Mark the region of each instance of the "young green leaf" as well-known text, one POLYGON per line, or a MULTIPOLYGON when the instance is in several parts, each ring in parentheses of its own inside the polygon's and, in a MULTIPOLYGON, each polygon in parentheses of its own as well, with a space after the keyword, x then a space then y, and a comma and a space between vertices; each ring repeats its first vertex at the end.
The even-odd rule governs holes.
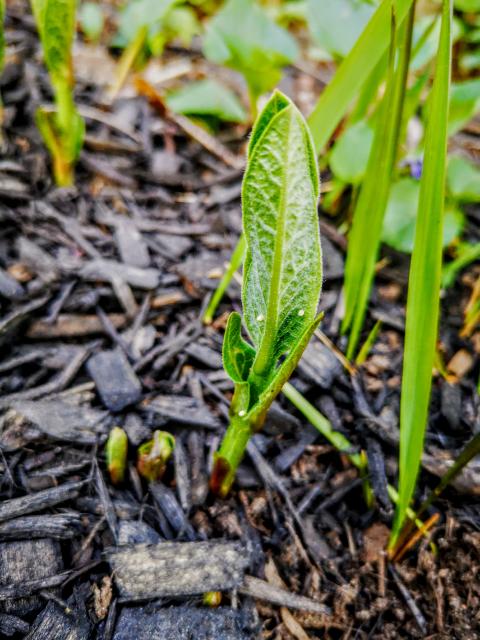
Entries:
POLYGON ((447 186, 450 195, 459 201, 476 203, 480 203, 480 168, 462 156, 451 156, 448 161, 447 178, 447 186))
POLYGON ((452 84, 448 124, 448 132, 451 136, 458 131, 473 118, 476 114, 480 112, 480 78, 474 78, 466 81, 452 84))
POLYGON ((50 74, 53 83, 64 83, 70 86, 73 82, 72 61, 71 52, 75 30, 75 20, 76 4, 75 0, 45 0, 43 11, 42 43, 45 62, 50 74))
POLYGON ((298 48, 295 41, 288 32, 274 23, 254 0, 228 0, 224 7, 207 25, 204 43, 204 53, 209 60, 230 67, 243 74, 248 86, 254 115, 258 97, 275 86, 281 77, 281 68, 295 60, 298 54, 298 48))
MULTIPOLYGON (((317 210, 318 191, 318 170, 309 131, 299 111, 290 102, 272 116, 251 149, 242 187, 243 223, 247 246, 242 295, 246 325, 253 342, 258 351, 254 369, 257 376, 268 375, 278 358, 292 347, 314 319, 322 280, 317 210)), ((273 99, 277 105, 280 99, 274 94, 273 99)), ((267 105, 267 112, 271 113, 271 105, 267 105)))
MULTIPOLYGON (((382 237, 383 241, 398 251, 409 253, 413 250, 420 189, 420 185, 418 181, 411 178, 403 178, 392 185, 383 224, 382 237)), ((464 225, 464 215, 456 205, 450 204, 445 210, 443 228, 443 247, 447 246, 460 236, 464 225)))
POLYGON ((46 64, 54 91, 56 107, 56 112, 53 114, 45 110, 39 109, 36 115, 36 121, 47 147, 52 155, 55 179, 59 186, 67 186, 73 182, 73 167, 83 143, 84 131, 84 122, 76 110, 73 95, 73 75, 72 48, 75 31, 76 0, 32 0, 32 7, 41 41, 46 64))
POLYGON ((340 178, 343 182, 357 184, 361 182, 365 174, 373 140, 374 132, 371 124, 365 120, 360 120, 348 128, 342 135, 333 147, 329 164, 336 177, 340 178))
POLYGON ((307 15, 309 27, 316 44, 335 57, 345 57, 350 51, 374 12, 375 6, 366 2, 358 2, 358 0, 321 0, 307 0, 307 15))
POLYGON ((424 437, 427 421, 438 327, 439 301, 442 261, 442 232, 445 190, 448 112, 452 53, 451 46, 452 0, 443 0, 442 24, 426 134, 424 166, 422 175, 414 247, 410 270, 401 397, 400 419, 399 496, 390 545, 394 547, 406 519, 406 512, 414 493, 423 447, 424 437))
POLYGON ((292 102, 276 91, 260 115, 254 128, 248 151, 248 162, 242 186, 243 236, 247 244, 242 295, 245 323, 256 349, 249 345, 241 336, 241 318, 236 312, 230 315, 224 339, 223 358, 225 369, 236 385, 230 408, 230 424, 215 459, 210 486, 215 493, 224 496, 229 490, 251 435, 262 426, 269 407, 293 371, 320 320, 315 314, 321 287, 321 256, 317 210, 319 188, 317 167, 312 143, 306 123, 292 102), (279 358, 286 354, 285 360, 278 365, 279 358))
POLYGON ((166 101, 170 109, 178 113, 188 115, 213 117, 228 122, 245 122, 247 115, 242 105, 235 94, 229 89, 214 79, 206 79, 191 83, 182 88, 168 94, 166 101))
POLYGON ((222 353, 223 363, 225 370, 234 383, 240 383, 245 382, 248 378, 256 354, 255 349, 244 340, 241 335, 241 329, 242 323, 241 316, 236 312, 232 312, 229 316, 225 332, 222 353))
POLYGON ((104 26, 104 14, 101 6, 94 2, 83 2, 80 7, 79 14, 79 22, 82 30, 86 37, 92 42, 96 42, 100 39, 104 26))
MULTIPOLYGON (((5 36, 4 31, 5 9, 5 0, 0 0, 0 74, 3 70, 5 58, 5 36)), ((1 102, 0 107, 1 109, 1 102)))

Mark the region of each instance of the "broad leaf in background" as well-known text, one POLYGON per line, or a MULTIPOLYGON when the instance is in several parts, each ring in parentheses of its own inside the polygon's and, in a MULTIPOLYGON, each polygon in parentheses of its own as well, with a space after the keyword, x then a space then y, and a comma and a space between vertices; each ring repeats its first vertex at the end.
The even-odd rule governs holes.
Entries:
POLYGON ((80 6, 78 18, 80 26, 87 39, 92 42, 96 42, 100 39, 104 25, 104 16, 102 8, 100 5, 94 2, 83 2, 80 6))
POLYGON ((455 0, 454 5, 457 10, 471 13, 480 12, 480 0, 455 0))
POLYGON ((480 169, 474 164, 467 159, 461 156, 451 156, 448 161, 447 178, 447 185, 449 193, 455 198, 460 201, 465 202, 480 203, 480 169))
MULTIPOLYGON (((267 375, 279 357, 291 348, 314 319, 322 280, 317 208, 318 193, 318 170, 308 129, 297 109, 289 103, 267 123, 250 152, 242 189, 243 223, 247 244, 242 295, 246 326, 258 351, 254 369, 257 375, 267 375)), ((275 93, 271 101, 278 102, 275 93)))
MULTIPOLYGON (((382 234, 382 241, 398 251, 411 253, 413 248, 420 190, 419 182, 411 178, 403 178, 394 184, 391 189, 387 209, 385 215, 382 234)), ((461 234, 464 224, 464 214, 453 203, 446 207, 443 224, 443 247, 447 246, 461 234)))
POLYGON ((137 35, 140 29, 144 27, 148 27, 148 37, 153 37, 161 27, 162 22, 173 7, 178 4, 182 0, 130 0, 124 7, 120 15, 118 31, 114 40, 114 45, 124 47, 132 41, 137 35))
POLYGON ((347 129, 338 140, 334 146, 330 156, 329 164, 336 177, 347 183, 357 184, 361 182, 365 174, 374 134, 372 126, 363 119, 347 129))
POLYGON ((207 58, 215 63, 227 66, 244 74, 249 90, 252 111, 255 115, 258 97, 275 86, 280 79, 282 67, 294 61, 298 55, 298 48, 295 41, 288 32, 274 23, 254 0, 229 0, 223 8, 207 25, 204 43, 204 52, 207 58))
POLYGON ((343 58, 348 54, 373 14, 376 7, 372 4, 355 0, 307 0, 307 20, 313 39, 320 48, 334 57, 343 58))
POLYGON ((190 83, 179 89, 168 94, 166 101, 170 109, 180 114, 200 116, 210 116, 228 122, 245 122, 247 118, 246 112, 236 95, 229 89, 214 79, 205 79, 190 83))
POLYGON ((449 115, 448 128, 449 135, 452 135, 458 131, 473 118, 476 114, 480 112, 480 78, 475 78, 459 83, 452 83, 449 115))
POLYGON ((389 546, 394 551, 406 518, 406 514, 415 490, 422 453, 427 422, 438 329, 442 259, 443 227, 447 146, 447 131, 452 53, 451 38, 451 29, 453 6, 452 0, 443 0, 442 24, 426 132, 423 170, 420 185, 420 193, 414 245, 409 275, 400 416, 399 489, 399 496, 389 546))

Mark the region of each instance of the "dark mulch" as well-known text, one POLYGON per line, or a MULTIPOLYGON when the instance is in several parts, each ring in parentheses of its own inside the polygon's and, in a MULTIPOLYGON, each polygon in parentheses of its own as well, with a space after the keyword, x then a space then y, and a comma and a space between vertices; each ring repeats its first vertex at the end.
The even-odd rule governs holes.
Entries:
MULTIPOLYGON (((0 637, 35 639, 229 638, 480 638, 480 522, 478 461, 438 503, 440 518, 430 542, 423 541, 392 569, 381 554, 393 512, 385 492, 386 477, 394 483, 407 259, 388 253, 389 265, 380 272, 366 327, 381 317, 385 323, 369 359, 353 381, 330 350, 315 338, 292 382, 370 459, 378 508, 366 508, 357 472, 282 398, 273 406, 266 428, 253 439, 232 495, 223 502, 208 495, 208 474, 213 454, 224 431, 231 385, 221 368, 221 340, 227 312, 240 306, 238 282, 232 284, 213 327, 203 328, 198 318, 233 247, 240 228, 240 170, 230 165, 243 157, 247 130, 226 128, 220 135, 231 156, 213 155, 138 97, 121 98, 109 108, 102 98, 101 66, 84 47, 78 54, 81 76, 77 100, 87 120, 87 138, 74 189, 58 190, 52 187, 47 156, 31 120, 37 104, 50 101, 48 79, 40 64, 32 21, 21 5, 12 5, 7 22, 11 55, 1 83, 5 106, 5 142, 0 167, 0 338, 3 358, 0 363, 0 637), (148 487, 136 472, 134 450, 158 428, 173 432, 178 442, 164 481, 148 487), (105 470, 104 441, 111 426, 122 425, 128 433, 131 453, 127 478, 122 488, 112 488, 105 470), (201 606, 203 591, 223 590, 222 607, 212 610, 201 606)), ((479 425, 480 406, 477 393, 479 332, 470 339, 458 338, 463 308, 479 265, 470 269, 443 301, 441 344, 446 363, 454 356, 466 371, 455 385, 436 376, 420 493, 424 494, 479 425)), ((326 314, 321 330, 342 349, 340 296, 346 241, 321 213, 326 268, 322 307, 326 314)), ((286 90, 318 93, 321 83, 294 70, 286 78, 286 90)), ((470 239, 480 240, 478 211, 470 210, 467 232, 470 239)), ((171 51, 166 60, 173 65, 181 59, 202 65, 186 52, 171 51)))

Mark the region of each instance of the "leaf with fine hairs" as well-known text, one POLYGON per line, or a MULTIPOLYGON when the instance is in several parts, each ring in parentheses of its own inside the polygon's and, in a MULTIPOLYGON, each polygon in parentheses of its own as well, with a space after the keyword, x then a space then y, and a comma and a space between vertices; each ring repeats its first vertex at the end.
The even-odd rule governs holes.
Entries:
MULTIPOLYGON (((319 189, 318 172, 312 141, 305 121, 296 107, 286 97, 282 109, 275 113, 264 127, 250 154, 242 188, 243 222, 247 246, 242 294, 246 326, 257 350, 257 356, 254 366, 255 373, 260 376, 269 375, 279 357, 295 344, 314 318, 321 289, 322 273, 317 207, 319 189)), ((267 113, 272 112, 270 101, 265 107, 267 113)), ((270 100, 280 102, 279 97, 275 93, 270 100)))
POLYGON ((222 356, 224 368, 229 377, 236 383, 241 383, 247 380, 249 374, 256 354, 255 349, 244 340, 241 335, 241 316, 236 312, 232 312, 229 316, 225 332, 222 351, 222 356))
POLYGON ((42 40, 45 62, 53 81, 66 82, 69 86, 73 81, 72 73, 71 52, 75 31, 76 0, 44 0, 43 7, 40 14, 43 19, 43 23, 39 29, 42 40))

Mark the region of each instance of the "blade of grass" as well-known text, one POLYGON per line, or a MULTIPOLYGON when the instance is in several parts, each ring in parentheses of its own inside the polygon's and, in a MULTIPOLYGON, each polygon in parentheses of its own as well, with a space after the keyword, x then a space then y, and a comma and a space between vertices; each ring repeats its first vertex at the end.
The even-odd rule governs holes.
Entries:
POLYGON ((434 80, 428 112, 423 171, 421 182, 415 237, 409 279, 400 415, 399 496, 390 543, 390 549, 395 546, 406 517, 406 512, 414 493, 423 447, 429 404, 438 327, 440 286, 441 282, 444 202, 447 144, 447 131, 452 52, 451 44, 452 0, 443 0, 442 21, 434 80))
POLYGON ((208 325, 212 323, 215 312, 229 284, 232 279, 234 274, 240 267, 243 261, 245 253, 245 236, 242 234, 239 239, 222 278, 209 303, 202 319, 204 323, 208 325))
POLYGON ((397 157, 411 48, 415 6, 415 1, 411 6, 406 23, 399 29, 394 4, 392 2, 392 38, 386 90, 381 104, 376 126, 374 139, 368 162, 366 176, 354 211, 352 227, 350 234, 345 271, 345 299, 346 309, 341 331, 351 330, 347 352, 347 358, 352 358, 356 348, 364 319, 375 271, 375 265, 379 249, 384 215, 388 200, 392 175, 397 157), (399 35, 399 54, 398 63, 395 69, 396 45, 397 35, 399 35))
POLYGON ((367 337, 364 343, 360 349, 355 361, 356 366, 359 366, 363 364, 367 358, 370 351, 377 337, 382 325, 382 321, 378 320, 373 327, 367 337))
MULTIPOLYGON (((390 30, 391 0, 383 0, 348 55, 341 64, 332 80, 322 93, 308 120, 317 154, 321 152, 366 79, 388 49, 390 40, 390 30)), ((397 25, 401 26, 414 0, 397 0, 395 4, 397 25)))

